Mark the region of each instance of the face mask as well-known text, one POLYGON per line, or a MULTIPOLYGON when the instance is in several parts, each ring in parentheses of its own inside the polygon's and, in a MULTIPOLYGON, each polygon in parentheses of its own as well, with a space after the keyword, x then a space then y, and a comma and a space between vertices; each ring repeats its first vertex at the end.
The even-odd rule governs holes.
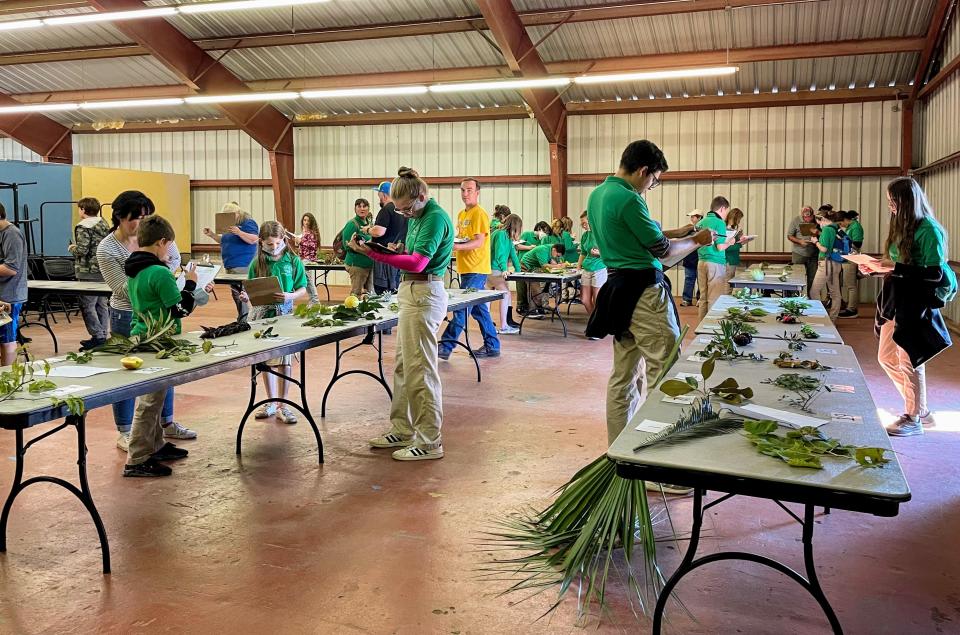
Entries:
POLYGON ((273 250, 268 249, 265 245, 262 245, 262 250, 268 255, 273 257, 277 257, 281 255, 285 249, 285 244, 281 243, 273 250))
POLYGON ((545 235, 545 232, 541 230, 537 230, 536 229, 535 234, 537 237, 542 239, 545 235))

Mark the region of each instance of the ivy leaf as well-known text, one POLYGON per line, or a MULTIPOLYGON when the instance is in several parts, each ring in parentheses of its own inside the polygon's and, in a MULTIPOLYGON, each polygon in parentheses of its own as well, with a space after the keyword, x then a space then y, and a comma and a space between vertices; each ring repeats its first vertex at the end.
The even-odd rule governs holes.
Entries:
MULTIPOLYGON (((204 354, 209 354, 213 347, 212 341, 208 340, 203 341, 202 349, 204 354)), ((299 305, 302 306, 304 305, 299 305)))
POLYGON ((701 374, 704 380, 705 381, 711 377, 715 369, 716 358, 712 356, 706 360, 702 363, 701 370, 701 374))
POLYGON ((816 456, 798 453, 795 455, 784 457, 785 462, 792 467, 802 467, 816 469, 822 469, 823 467, 821 461, 816 456))
POLYGON ((874 447, 863 447, 861 448, 856 448, 854 452, 854 459, 860 466, 867 467, 879 467, 889 462, 885 455, 885 449, 874 447))
POLYGON ((778 428, 778 424, 776 422, 768 420, 746 420, 744 423, 744 429, 748 434, 761 436, 771 434, 778 428))
POLYGON ((696 385, 692 386, 686 382, 674 379, 670 379, 663 382, 660 386, 660 391, 672 397, 675 397, 689 393, 696 388, 696 385))

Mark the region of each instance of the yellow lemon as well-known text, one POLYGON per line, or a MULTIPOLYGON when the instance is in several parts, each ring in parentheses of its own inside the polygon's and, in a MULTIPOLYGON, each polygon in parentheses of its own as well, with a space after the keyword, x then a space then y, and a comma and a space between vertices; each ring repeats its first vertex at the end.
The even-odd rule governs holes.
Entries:
POLYGON ((139 357, 133 356, 128 357, 121 358, 121 363, 124 368, 133 370, 141 368, 143 364, 143 360, 139 357))
POLYGON ((349 295, 344 301, 344 306, 349 309, 354 309, 358 307, 361 301, 354 295, 349 295))

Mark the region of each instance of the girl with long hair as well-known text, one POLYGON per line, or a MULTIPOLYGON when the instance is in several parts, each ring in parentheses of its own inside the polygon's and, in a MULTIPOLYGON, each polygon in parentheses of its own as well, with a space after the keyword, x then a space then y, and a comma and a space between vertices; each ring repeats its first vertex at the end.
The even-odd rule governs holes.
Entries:
MULTIPOLYGON (((318 248, 320 244, 320 234, 317 220, 312 213, 307 212, 302 215, 301 222, 301 234, 286 233, 292 239, 301 259, 306 262, 316 261, 318 248)), ((315 270, 311 282, 307 287, 310 304, 320 303, 316 285, 315 270)))
POLYGON ((824 290, 827 295, 825 303, 829 302, 828 314, 831 320, 835 322, 838 317, 842 304, 840 280, 842 258, 836 255, 835 249, 838 238, 839 223, 844 217, 841 211, 821 210, 816 213, 816 221, 820 229, 820 234, 813 242, 819 252, 819 260, 818 267, 810 293, 811 299, 821 300, 824 290))
POLYGON ((491 234, 491 274, 488 279, 487 288, 503 291, 505 295, 500 301, 500 328, 498 332, 502 334, 514 334, 519 332, 519 325, 512 320, 512 295, 507 282, 508 274, 508 266, 512 263, 515 271, 521 271, 520 262, 514 244, 519 238, 522 231, 522 218, 515 214, 509 214, 504 220, 500 228, 491 234))

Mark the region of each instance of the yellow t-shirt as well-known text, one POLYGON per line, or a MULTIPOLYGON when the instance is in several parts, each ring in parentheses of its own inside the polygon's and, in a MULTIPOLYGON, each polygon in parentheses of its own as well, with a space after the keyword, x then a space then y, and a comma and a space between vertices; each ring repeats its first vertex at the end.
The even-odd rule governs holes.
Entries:
POLYGON ((480 205, 476 205, 472 209, 459 211, 457 225, 457 238, 472 240, 475 235, 480 234, 484 236, 483 246, 473 250, 455 252, 457 260, 457 268, 460 273, 491 274, 490 223, 488 214, 480 205))

